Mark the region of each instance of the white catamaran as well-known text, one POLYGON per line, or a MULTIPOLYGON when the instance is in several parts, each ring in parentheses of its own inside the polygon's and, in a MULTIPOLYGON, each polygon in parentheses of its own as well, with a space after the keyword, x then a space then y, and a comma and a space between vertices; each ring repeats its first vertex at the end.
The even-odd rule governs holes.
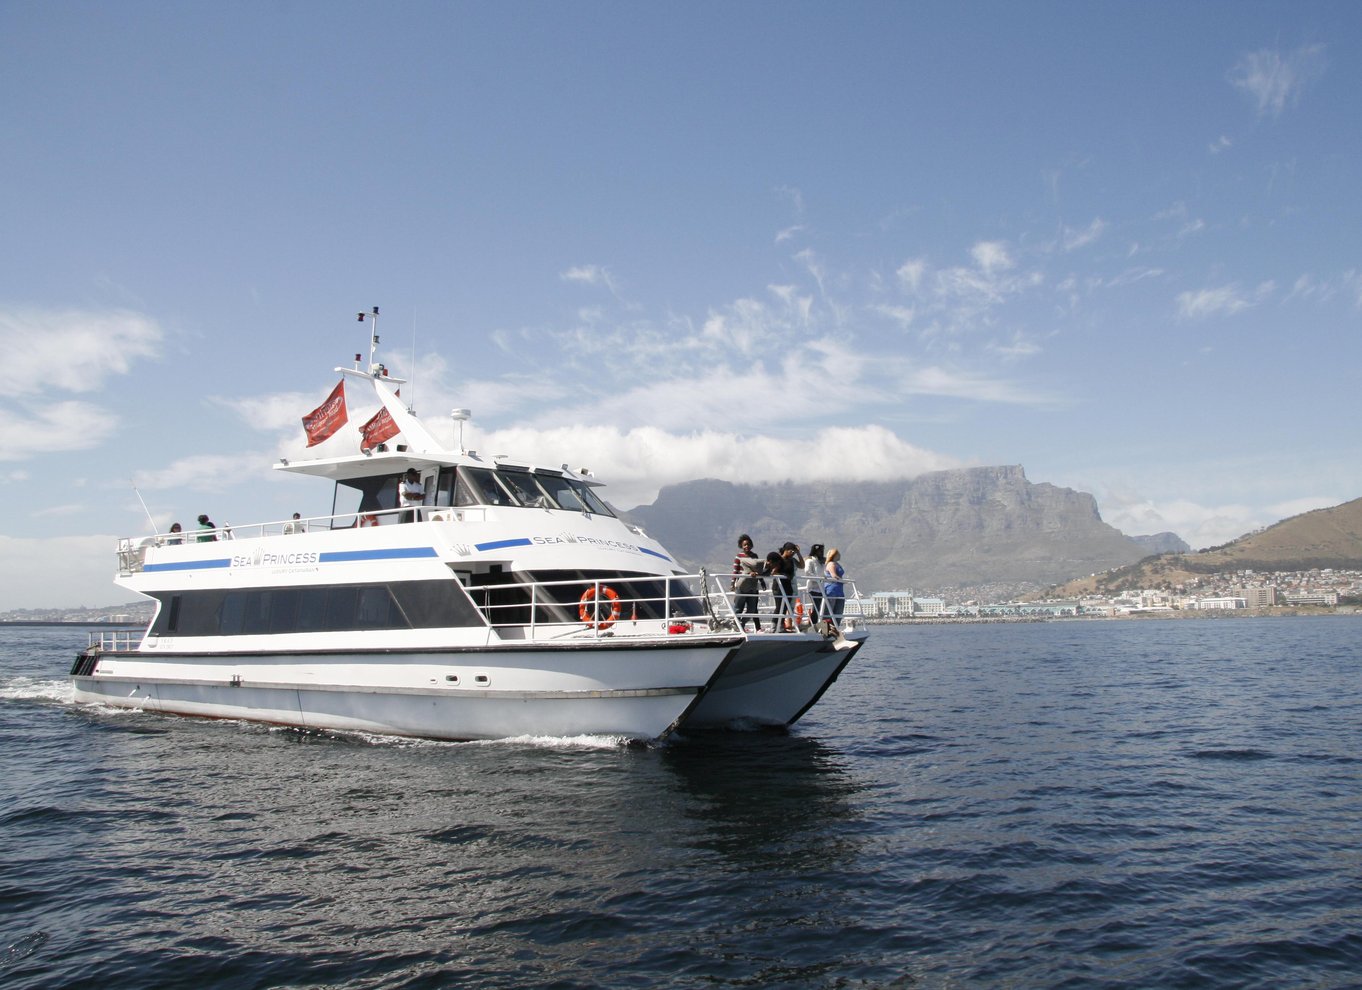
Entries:
MULTIPOLYGON (((119 541, 117 584, 156 601, 155 615, 144 633, 97 633, 71 669, 76 701, 179 714, 454 740, 595 734, 654 740, 684 726, 791 725, 821 697, 866 639, 858 624, 798 623, 790 631, 746 632, 734 617, 728 572, 687 574, 664 547, 611 511, 586 473, 514 461, 442 445, 397 394, 401 382, 374 361, 378 334, 373 334, 368 367, 338 368, 343 382, 371 390, 383 407, 362 429, 360 453, 278 463, 275 469, 334 481, 331 511, 307 518, 119 541), (411 469, 420 481, 403 499, 401 481, 411 469)), ((333 432, 345 418, 342 386, 312 415, 333 432)))

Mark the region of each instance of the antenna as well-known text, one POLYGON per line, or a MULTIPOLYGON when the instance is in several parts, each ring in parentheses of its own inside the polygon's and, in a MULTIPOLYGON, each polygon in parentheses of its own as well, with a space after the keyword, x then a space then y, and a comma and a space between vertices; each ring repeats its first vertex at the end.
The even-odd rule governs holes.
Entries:
POLYGON ((151 514, 135 483, 130 480, 130 483, 140 502, 146 514, 155 535, 160 535, 154 519, 151 514))
MULTIPOLYGON (((371 313, 360 312, 356 315, 359 323, 368 320, 372 320, 369 366, 368 372, 371 376, 375 374, 375 356, 380 340, 377 330, 377 325, 379 313, 379 306, 374 306, 371 313)), ((357 355, 357 362, 360 356, 357 355)))
POLYGON ((415 415, 414 402, 414 385, 416 374, 416 337, 417 331, 416 310, 413 306, 412 325, 412 346, 410 380, 408 392, 408 412, 415 415))
POLYGON ((458 447, 461 453, 468 453, 464 447, 463 434, 463 423, 469 419, 471 415, 470 410, 463 408, 456 408, 451 411, 451 417, 458 425, 458 447))

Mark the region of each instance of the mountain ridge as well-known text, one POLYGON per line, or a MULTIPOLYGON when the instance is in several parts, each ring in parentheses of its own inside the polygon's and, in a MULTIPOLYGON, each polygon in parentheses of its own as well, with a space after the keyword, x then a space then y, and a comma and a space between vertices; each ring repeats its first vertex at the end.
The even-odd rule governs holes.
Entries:
POLYGON ((1130 590, 1172 588, 1204 575, 1241 571, 1267 572, 1324 569, 1362 569, 1362 497, 1341 504, 1288 517, 1260 531, 1246 535, 1228 543, 1192 553, 1167 553, 1150 556, 1127 566, 1060 585, 1051 592, 1060 597, 1130 590))
POLYGON ((622 513, 672 550, 686 567, 729 567, 739 532, 753 536, 760 554, 793 540, 805 551, 813 542, 839 547, 849 574, 863 591, 897 589, 920 590, 988 586, 1023 589, 1040 587, 1139 561, 1149 550, 1101 520, 1093 495, 1027 479, 1020 464, 934 471, 898 481, 742 484, 706 478, 664 487, 653 503, 622 513))

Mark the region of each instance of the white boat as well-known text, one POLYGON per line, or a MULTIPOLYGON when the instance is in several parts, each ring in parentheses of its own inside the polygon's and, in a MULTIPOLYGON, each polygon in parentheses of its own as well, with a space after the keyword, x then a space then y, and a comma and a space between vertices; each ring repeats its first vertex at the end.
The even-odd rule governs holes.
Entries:
POLYGON ((746 723, 789 726, 821 696, 865 639, 862 629, 747 633, 736 622, 724 575, 687 574, 663 546, 613 513, 585 472, 520 462, 441 444, 396 394, 400 383, 372 360, 367 368, 337 368, 344 381, 372 391, 392 421, 393 441, 341 456, 280 462, 276 470, 330 479, 336 491, 329 512, 305 518, 119 541, 117 584, 156 601, 155 615, 144 633, 98 633, 71 669, 76 701, 186 715, 455 740, 589 734, 655 740, 680 728, 746 723), (415 469, 425 492, 420 505, 399 506, 399 477, 415 469))

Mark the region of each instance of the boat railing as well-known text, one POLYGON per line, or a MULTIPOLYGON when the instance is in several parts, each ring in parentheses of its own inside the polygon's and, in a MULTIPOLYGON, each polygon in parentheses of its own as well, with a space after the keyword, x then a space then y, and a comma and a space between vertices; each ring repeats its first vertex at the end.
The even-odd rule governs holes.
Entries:
POLYGON ((643 575, 545 581, 512 581, 470 585, 466 590, 491 627, 501 634, 534 640, 568 635, 611 636, 677 634, 700 631, 737 631, 738 625, 727 598, 708 594, 705 573, 690 575, 643 575))
MULTIPOLYGON (((708 573, 708 591, 711 598, 722 597, 726 603, 726 609, 739 619, 747 631, 766 629, 782 632, 797 631, 803 627, 838 619, 846 629, 854 625, 854 618, 835 614, 823 587, 831 582, 821 576, 798 574, 793 578, 793 596, 787 601, 775 580, 770 575, 719 573, 708 573), (741 581, 755 582, 756 591, 749 594, 756 600, 750 603, 737 601, 745 596, 738 591, 741 581)), ((861 597, 853 581, 844 578, 842 582, 845 599, 857 599, 861 597)))
POLYGON ((486 519, 486 508, 478 506, 420 506, 409 509, 386 509, 237 525, 226 524, 213 528, 200 528, 183 532, 171 532, 119 539, 117 549, 120 573, 125 575, 143 570, 147 548, 309 533, 419 521, 436 522, 477 522, 486 519))
POLYGON ((87 653, 102 652, 126 652, 136 650, 144 637, 146 630, 143 628, 89 631, 87 653))

